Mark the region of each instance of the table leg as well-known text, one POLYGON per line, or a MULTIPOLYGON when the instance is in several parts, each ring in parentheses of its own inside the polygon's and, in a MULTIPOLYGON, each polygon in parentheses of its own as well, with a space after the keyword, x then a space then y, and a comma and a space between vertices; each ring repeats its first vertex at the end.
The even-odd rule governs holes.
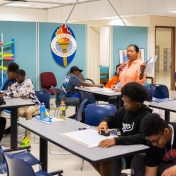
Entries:
POLYGON ((47 173, 48 169, 48 142, 44 139, 40 137, 40 155, 39 155, 41 163, 42 163, 42 169, 46 171, 47 173))
POLYGON ((12 110, 11 108, 11 140, 10 138, 11 142, 11 149, 13 150, 17 148, 17 143, 18 141, 17 138, 18 140, 17 135, 17 117, 18 119, 17 115, 18 116, 17 112, 17 108, 13 108, 12 110))
POLYGON ((170 111, 166 110, 165 111, 165 120, 166 122, 170 122, 170 111))
POLYGON ((121 176, 121 158, 117 159, 112 160, 112 171, 111 176, 121 176))

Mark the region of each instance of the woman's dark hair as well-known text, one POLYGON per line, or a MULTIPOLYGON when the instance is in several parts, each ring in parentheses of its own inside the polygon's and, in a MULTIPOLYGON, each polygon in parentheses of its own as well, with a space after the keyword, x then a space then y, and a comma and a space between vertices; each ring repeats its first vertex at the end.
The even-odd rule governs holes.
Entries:
POLYGON ((134 103, 134 101, 142 103, 146 100, 147 100, 148 96, 148 93, 146 89, 140 84, 136 82, 129 82, 131 83, 127 83, 124 87, 123 86, 121 90, 121 94, 126 96, 130 98, 132 102, 133 101, 134 103))
POLYGON ((16 74, 18 74, 22 76, 25 76, 26 74, 26 72, 22 69, 20 69, 16 71, 16 74))
POLYGON ((142 130, 144 135, 148 137, 149 136, 161 134, 164 130, 165 128, 169 128, 168 124, 161 118, 159 114, 155 113, 151 113, 147 115, 146 115, 143 120, 142 123, 142 130))
POLYGON ((117 66, 116 64, 116 71, 118 66, 119 67, 121 64, 118 64, 117 66))
POLYGON ((136 52, 139 52, 139 47, 137 45, 133 44, 132 44, 127 47, 127 48, 131 46, 133 46, 134 47, 136 52))
POLYGON ((7 67, 7 70, 10 72, 15 72, 19 69, 19 65, 14 62, 10 63, 9 63, 7 67))

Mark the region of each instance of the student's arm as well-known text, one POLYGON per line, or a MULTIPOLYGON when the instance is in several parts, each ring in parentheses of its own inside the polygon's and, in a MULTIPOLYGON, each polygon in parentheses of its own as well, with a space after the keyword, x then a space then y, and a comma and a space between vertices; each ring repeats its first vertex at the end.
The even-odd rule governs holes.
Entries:
POLYGON ((89 87, 102 87, 104 85, 102 84, 98 84, 98 85, 90 83, 84 82, 82 82, 81 85, 89 87))
POLYGON ((150 167, 146 166, 145 169, 145 176, 157 176, 157 174, 158 166, 152 167, 150 167))
POLYGON ((176 174, 176 166, 171 166, 173 167, 170 167, 164 170, 164 171, 161 176, 165 176, 169 175, 173 176, 171 175, 175 176, 176 174))

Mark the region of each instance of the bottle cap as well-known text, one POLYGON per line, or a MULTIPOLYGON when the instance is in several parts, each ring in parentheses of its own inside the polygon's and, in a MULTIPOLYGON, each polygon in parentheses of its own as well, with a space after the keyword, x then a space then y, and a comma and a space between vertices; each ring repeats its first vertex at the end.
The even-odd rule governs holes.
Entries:
POLYGON ((61 104, 65 104, 65 101, 63 100, 62 99, 61 104))

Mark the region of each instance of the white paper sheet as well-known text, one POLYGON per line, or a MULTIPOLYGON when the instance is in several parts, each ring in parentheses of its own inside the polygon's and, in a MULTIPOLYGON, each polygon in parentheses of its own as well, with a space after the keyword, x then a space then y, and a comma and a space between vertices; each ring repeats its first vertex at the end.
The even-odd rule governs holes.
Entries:
POLYGON ((157 59, 158 56, 154 56, 150 57, 147 61, 146 68, 144 72, 146 74, 151 74, 153 69, 155 65, 155 63, 157 59))
POLYGON ((100 142, 105 139, 113 138, 113 136, 106 136, 108 137, 99 134, 97 131, 98 130, 90 129, 84 129, 86 130, 82 130, 71 132, 59 134, 62 136, 69 139, 81 144, 85 146, 90 148, 93 147, 97 147, 100 142))

